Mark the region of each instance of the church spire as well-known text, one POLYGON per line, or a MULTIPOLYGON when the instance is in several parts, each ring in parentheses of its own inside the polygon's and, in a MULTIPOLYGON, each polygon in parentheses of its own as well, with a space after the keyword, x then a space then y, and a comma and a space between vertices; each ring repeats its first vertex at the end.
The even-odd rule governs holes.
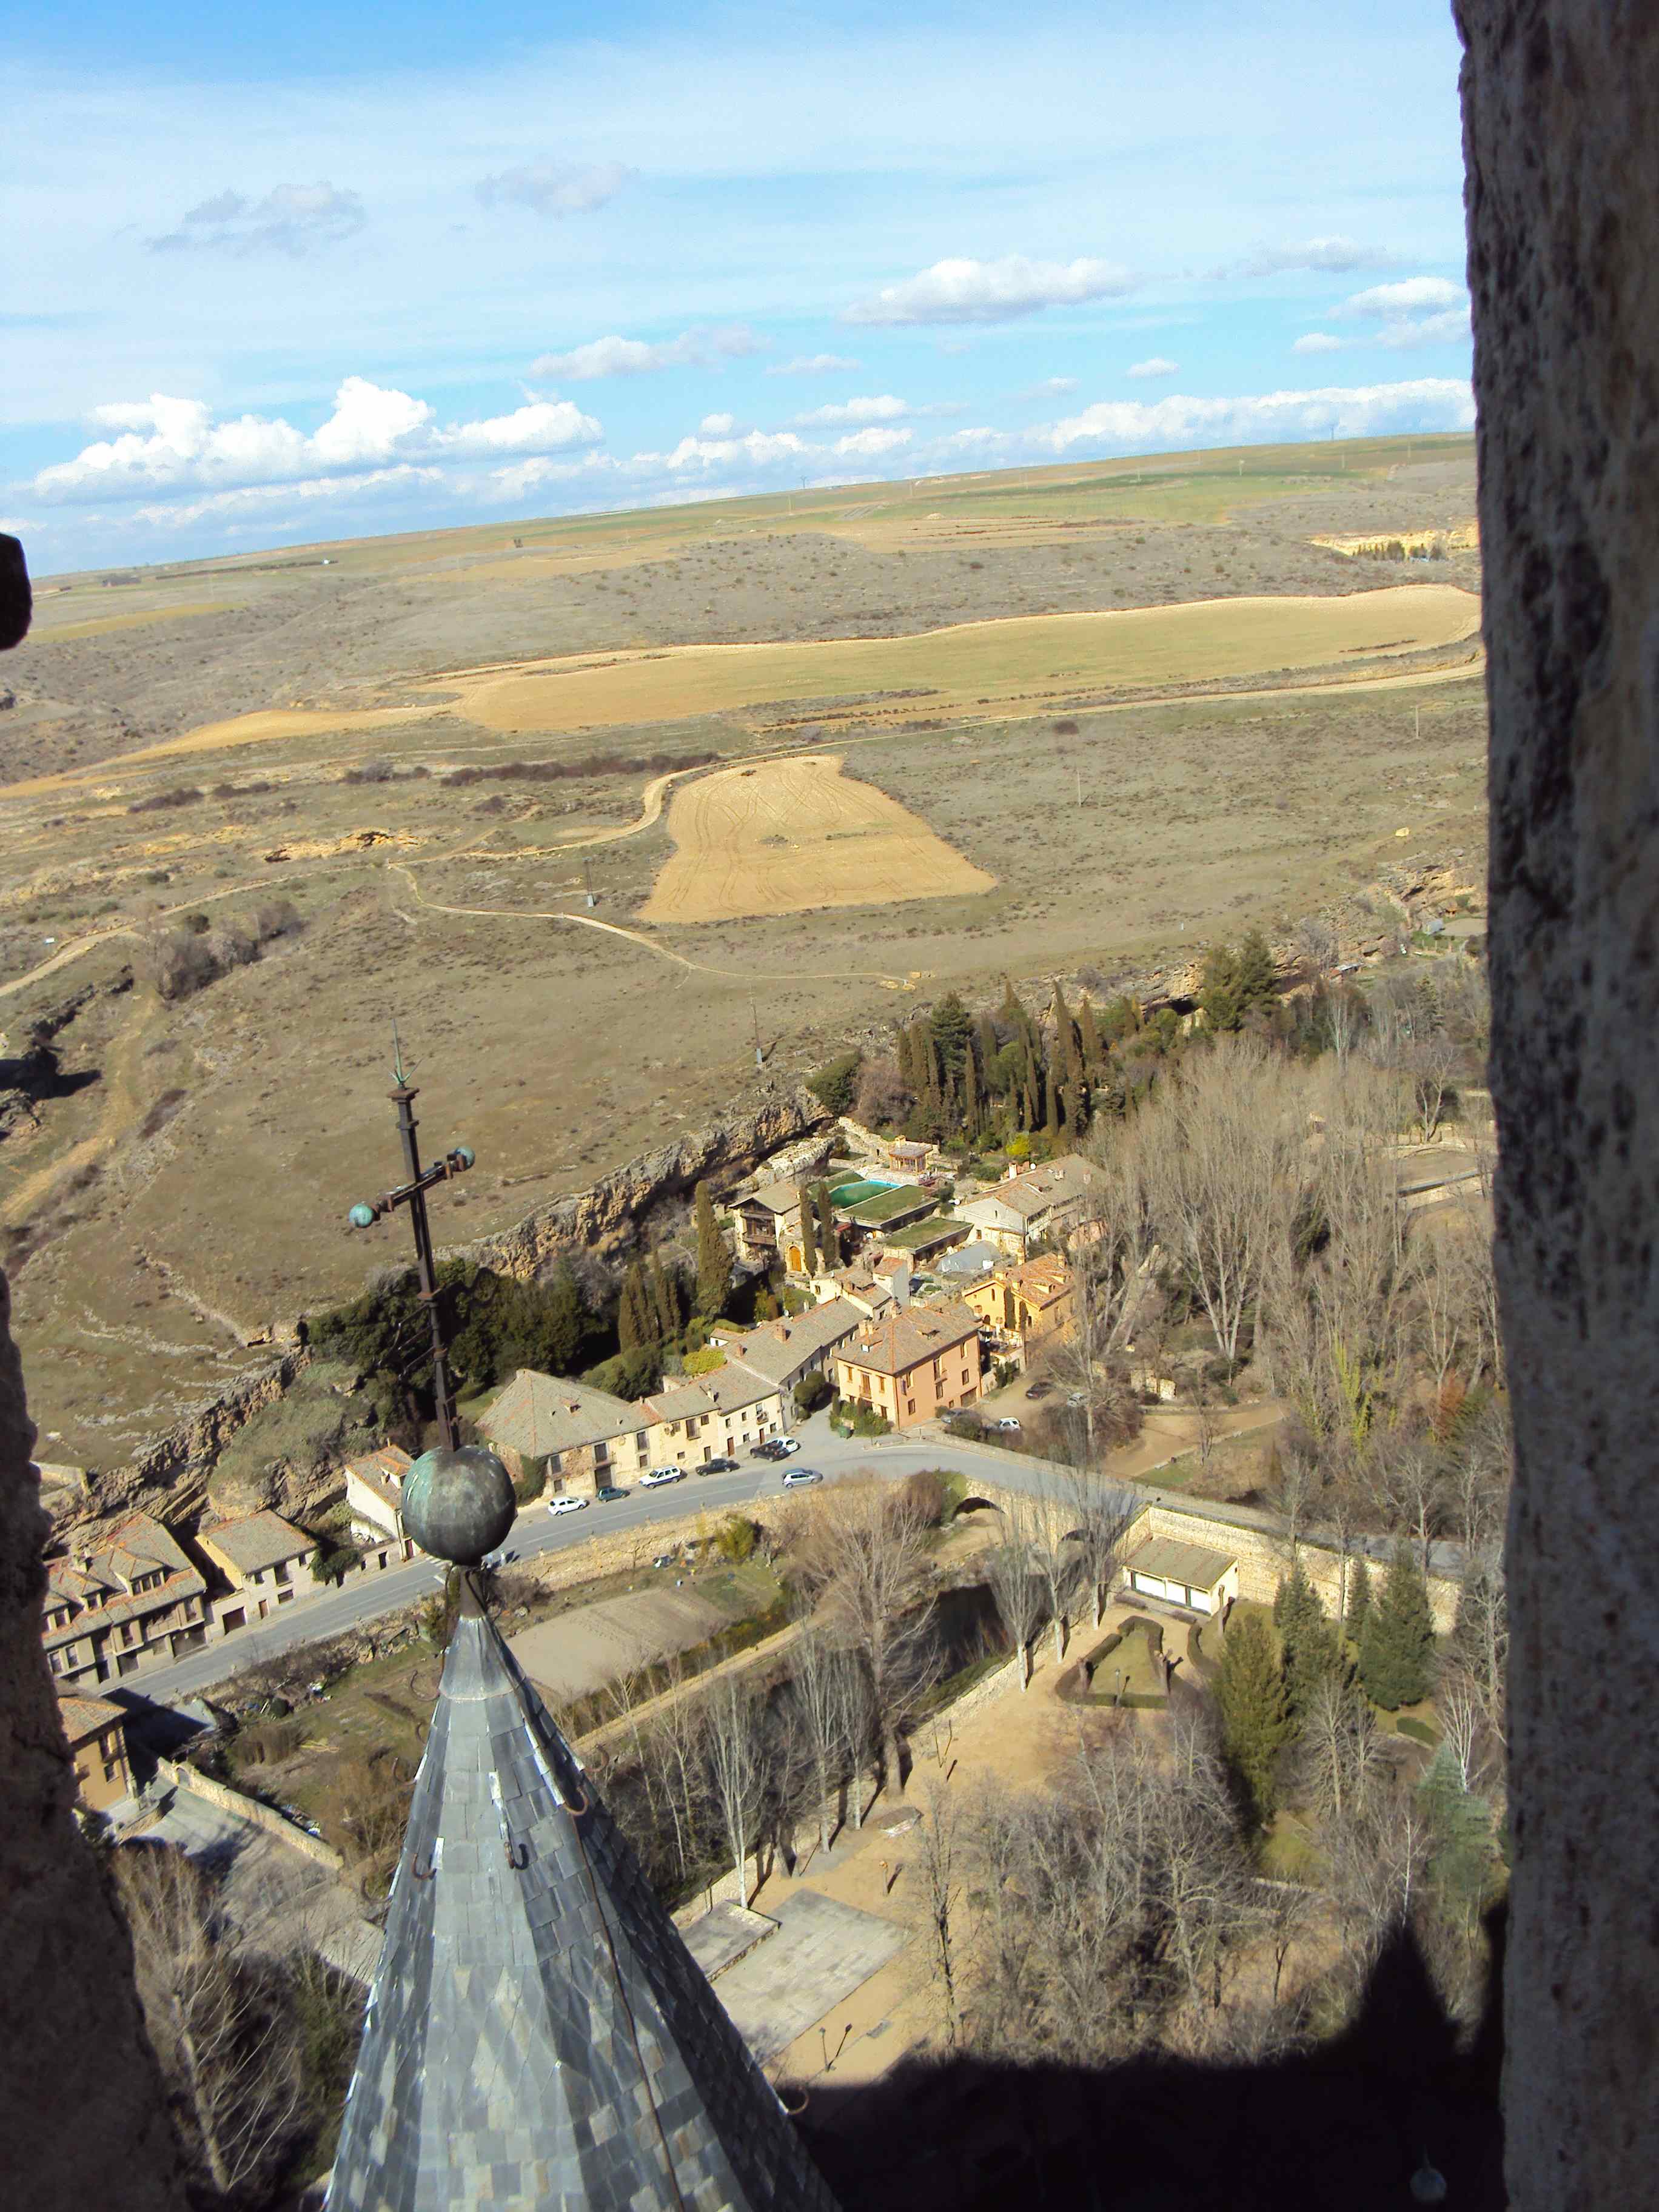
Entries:
MULTIPOLYGON (((459 1608, 419 1773, 328 2197, 328 2212, 835 2212, 774 2091, 748 2051, 574 1756, 483 1612, 473 1576, 463 1569, 459 1608)), ((426 1518, 440 1553, 475 1561, 506 1533, 496 1507, 512 1493, 499 1462, 477 1448, 429 1453, 404 1481, 404 1525, 423 1545, 426 1518)))

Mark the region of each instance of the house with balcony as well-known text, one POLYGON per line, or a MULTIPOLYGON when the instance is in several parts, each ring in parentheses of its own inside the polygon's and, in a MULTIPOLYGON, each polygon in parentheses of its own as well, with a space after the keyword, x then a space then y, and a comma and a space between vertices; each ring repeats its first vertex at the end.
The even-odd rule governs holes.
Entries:
POLYGON ((1073 1278, 1067 1262, 1056 1254, 1018 1263, 1000 1263, 988 1279, 963 1286, 961 1299, 978 1316, 987 1350, 996 1361, 1012 1360, 1023 1369, 1044 1346, 1059 1340, 1070 1330, 1074 1301, 1073 1278))
POLYGON ((516 1485, 528 1480, 538 1466, 544 1472, 547 1495, 591 1494, 605 1485, 625 1483, 655 1463, 647 1449, 651 1417, 646 1409, 582 1383, 520 1369, 473 1423, 479 1437, 500 1456, 516 1485))
POLYGON ((52 1673, 66 1687, 126 1677, 151 1664, 161 1664, 206 1644, 210 1615, 206 1579, 162 1524, 146 1513, 134 1512, 95 1535, 74 1536, 64 1554, 49 1561, 42 1638, 52 1673))
POLYGON ((975 1403, 981 1393, 981 1359, 977 1316, 958 1301, 936 1306, 904 1308, 868 1324, 834 1354, 837 1395, 883 1413, 894 1429, 908 1429, 937 1415, 975 1403))
POLYGON ((730 1208, 738 1260, 751 1267, 769 1267, 780 1255, 792 1273, 803 1272, 804 1261, 801 1190, 793 1183, 774 1182, 763 1185, 730 1208))
POLYGON ((197 1546, 229 1584, 229 1595, 214 1598, 211 1607, 222 1634, 268 1617, 272 1612, 322 1588, 309 1573, 309 1561, 317 1550, 316 1540, 270 1510, 226 1522, 197 1535, 197 1546))

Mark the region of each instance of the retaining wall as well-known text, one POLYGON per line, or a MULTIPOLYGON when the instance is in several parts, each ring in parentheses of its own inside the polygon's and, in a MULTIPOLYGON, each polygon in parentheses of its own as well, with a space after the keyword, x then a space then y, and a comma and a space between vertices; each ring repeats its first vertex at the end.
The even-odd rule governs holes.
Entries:
POLYGON ((157 1772, 167 1782, 240 1819, 252 1822, 337 1875, 344 1872, 344 1862, 340 1853, 301 1828, 273 1808, 215 1780, 191 1766, 157 1757, 157 1772))

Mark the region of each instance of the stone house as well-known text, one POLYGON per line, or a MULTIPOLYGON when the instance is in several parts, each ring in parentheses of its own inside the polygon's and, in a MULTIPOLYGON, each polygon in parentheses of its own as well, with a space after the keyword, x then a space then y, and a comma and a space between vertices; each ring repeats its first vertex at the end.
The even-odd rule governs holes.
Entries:
POLYGON ((742 1333, 718 1325, 711 1333, 710 1341, 726 1349, 729 1362, 749 1369, 787 1395, 810 1373, 828 1373, 834 1350, 852 1338, 870 1313, 847 1297, 831 1295, 802 1311, 742 1333))
POLYGON ((230 1583, 230 1595, 213 1600, 213 1610, 221 1632, 228 1632, 323 1587, 309 1574, 309 1562, 318 1547, 315 1540, 272 1511, 265 1510, 222 1523, 197 1537, 197 1545, 230 1583))
POLYGON ((1101 1179, 1101 1171, 1081 1156, 1071 1155, 1021 1171, 1012 1171, 983 1196, 957 1204, 956 1216, 970 1224, 977 1237, 994 1243, 1011 1258, 1025 1259, 1039 1242, 1050 1237, 1061 1244, 1086 1218, 1091 1197, 1101 1179))
POLYGON ((90 1811, 101 1812, 134 1794, 125 1731, 125 1709, 106 1699, 60 1693, 59 1711, 75 1770, 79 1801, 90 1811))
POLYGON ((1012 1359, 1024 1369, 1036 1351, 1059 1340, 1071 1328, 1075 1291, 1072 1273, 1065 1260, 1051 1254, 1013 1265, 1003 1262, 988 1279, 963 1287, 961 1300, 979 1317, 989 1351, 997 1360, 1012 1359))
POLYGON ((150 1664, 165 1662, 206 1643, 210 1614, 205 1578, 165 1528, 148 1514, 135 1511, 98 1538, 71 1538, 67 1555, 48 1561, 43 1638, 51 1671, 61 1684, 71 1686, 127 1676, 150 1664))
POLYGON ((352 1538, 382 1553, 390 1541, 402 1559, 412 1558, 415 1547, 403 1534, 401 1510, 402 1484, 414 1461, 401 1447, 390 1443, 352 1459, 344 1465, 346 1500, 352 1538))
POLYGON ((592 1494, 600 1486, 626 1481, 654 1464, 647 1449, 651 1418, 646 1409, 577 1382, 520 1369, 473 1423, 478 1435, 500 1456, 516 1485, 527 1480, 538 1466, 544 1469, 547 1494, 592 1494))
POLYGON ((951 1302, 934 1308, 906 1308, 865 1326, 855 1339, 834 1354, 837 1395, 883 1413, 895 1430, 910 1428, 941 1413, 974 1404, 981 1394, 981 1366, 978 1317, 963 1304, 951 1302))
POLYGON ((801 1273, 804 1262, 800 1188, 791 1183, 774 1182, 762 1185, 731 1208, 738 1259, 751 1266, 769 1266, 781 1255, 790 1272, 801 1273))

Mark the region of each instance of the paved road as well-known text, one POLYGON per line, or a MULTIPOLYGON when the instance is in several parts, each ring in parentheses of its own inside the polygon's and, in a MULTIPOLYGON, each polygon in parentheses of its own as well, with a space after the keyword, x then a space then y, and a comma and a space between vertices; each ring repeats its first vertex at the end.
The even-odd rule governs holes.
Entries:
MULTIPOLYGON (((343 1588, 306 1597, 265 1621, 164 1668, 133 1675, 122 1686, 161 1703, 194 1694, 301 1644, 331 1637, 410 1603, 440 1588, 444 1571, 437 1562, 421 1559, 382 1573, 356 1577, 343 1588)), ((738 1471, 646 1490, 635 1487, 625 1500, 556 1518, 537 1504, 522 1511, 505 1547, 521 1559, 569 1547, 596 1534, 672 1522, 701 1510, 728 1511, 781 1489, 782 1465, 745 1461, 738 1471)), ((894 1477, 943 1465, 967 1471, 976 1465, 1006 1487, 1036 1492, 1055 1471, 1047 1462, 938 1436, 851 1441, 836 1437, 821 1413, 796 1431, 803 1449, 792 1465, 816 1467, 830 1480, 872 1468, 894 1477)), ((1137 1463, 1132 1475, 1138 1489, 1152 1467, 1137 1463)), ((1263 1420, 1277 1420, 1279 1408, 1262 1408, 1263 1420)), ((1172 1453, 1188 1441, 1184 1437, 1170 1443, 1172 1453)), ((1144 1447, 1131 1456, 1139 1463, 1147 1458, 1144 1447)))

